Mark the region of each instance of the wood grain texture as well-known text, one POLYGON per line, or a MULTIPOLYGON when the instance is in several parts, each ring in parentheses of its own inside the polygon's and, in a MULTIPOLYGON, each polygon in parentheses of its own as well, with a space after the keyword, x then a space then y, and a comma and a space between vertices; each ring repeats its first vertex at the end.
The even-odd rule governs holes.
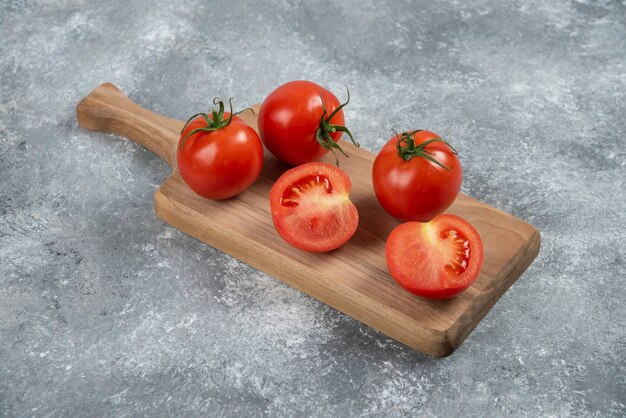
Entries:
MULTIPOLYGON (((272 184, 288 167, 277 160, 266 151, 262 173, 256 183, 240 196, 224 201, 211 201, 194 194, 184 183, 175 167, 171 175, 157 190, 154 197, 156 213, 164 221, 194 237, 288 283, 292 286, 415 349, 433 356, 447 356, 457 348, 502 295, 530 264, 539 252, 540 234, 530 224, 460 193, 448 212, 461 216, 473 224, 481 235, 484 246, 484 264, 477 281, 463 293, 449 300, 434 301, 416 297, 400 288, 389 275, 385 259, 385 242, 389 233, 400 222, 387 214, 376 201, 371 182, 371 169, 375 155, 345 142, 342 146, 351 157, 341 159, 341 167, 353 181, 351 199, 359 209, 360 225, 353 238, 340 249, 327 253, 307 253, 289 246, 276 233, 271 219, 268 196, 272 184)), ((88 129, 109 132, 124 136, 148 148, 172 165, 175 161, 176 146, 182 122, 154 114, 136 105, 111 84, 103 84, 79 103, 77 110, 79 125, 88 129)), ((252 112, 245 112, 241 117, 256 130, 256 118, 252 112)), ((334 162, 329 155, 326 162, 334 162)))

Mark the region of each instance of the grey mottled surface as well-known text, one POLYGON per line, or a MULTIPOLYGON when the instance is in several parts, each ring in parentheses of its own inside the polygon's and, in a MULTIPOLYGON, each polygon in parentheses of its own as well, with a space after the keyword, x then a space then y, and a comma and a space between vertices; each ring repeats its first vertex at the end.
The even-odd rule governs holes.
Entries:
POLYGON ((535 1, 403 2, 355 1, 318 3, 278 0, 268 2, 3 0, 0 9, 0 415, 192 415, 441 416, 545 415, 624 416, 626 412, 626 291, 626 3, 618 1, 535 1), (103 81, 113 81, 140 105, 180 119, 205 107, 213 96, 234 96, 241 105, 258 102, 279 83, 301 78, 314 80, 343 96, 342 85, 350 85, 353 98, 346 119, 363 146, 377 152, 392 129, 426 128, 444 135, 460 150, 465 172, 463 191, 535 224, 543 235, 542 253, 453 356, 438 360, 421 355, 253 269, 165 225, 153 215, 152 193, 168 174, 168 166, 157 157, 124 139, 78 129, 73 106, 103 81))

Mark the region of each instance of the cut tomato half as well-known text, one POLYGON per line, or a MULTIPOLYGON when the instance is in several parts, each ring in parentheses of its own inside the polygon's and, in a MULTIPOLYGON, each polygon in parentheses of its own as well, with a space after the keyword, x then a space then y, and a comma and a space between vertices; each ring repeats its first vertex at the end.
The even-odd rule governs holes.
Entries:
POLYGON ((340 169, 328 164, 315 162, 301 165, 285 172, 274 184, 270 193, 271 213, 276 230, 283 239, 295 247, 306 251, 317 252, 326 252, 340 247, 352 237, 358 226, 358 210, 349 199, 351 184, 349 177, 340 169))
POLYGON ((471 286, 478 276, 483 262, 483 245, 479 234, 469 222, 455 215, 443 214, 426 223, 412 222, 403 223, 395 228, 388 237, 386 245, 386 258, 389 270, 392 276, 399 285, 413 294, 434 299, 450 298, 471 286))

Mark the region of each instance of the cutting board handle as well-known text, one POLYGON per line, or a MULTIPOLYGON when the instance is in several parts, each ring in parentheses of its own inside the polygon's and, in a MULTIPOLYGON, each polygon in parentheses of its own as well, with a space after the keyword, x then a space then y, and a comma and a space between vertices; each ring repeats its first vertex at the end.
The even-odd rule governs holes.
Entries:
POLYGON ((80 127, 96 131, 111 133, 125 137, 143 146, 158 155, 171 166, 175 165, 176 157, 176 149, 183 123, 174 119, 159 115, 143 108, 132 101, 114 85, 110 83, 104 83, 96 88, 88 95, 80 101, 76 108, 78 124, 80 127))

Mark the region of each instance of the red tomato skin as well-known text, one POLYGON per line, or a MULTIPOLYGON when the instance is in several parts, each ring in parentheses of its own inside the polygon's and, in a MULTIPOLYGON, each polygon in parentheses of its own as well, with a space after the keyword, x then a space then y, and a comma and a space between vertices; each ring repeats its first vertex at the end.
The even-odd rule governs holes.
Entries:
POLYGON ((394 280, 404 289, 418 296, 433 299, 447 299, 455 296, 470 287, 476 280, 480 272, 484 257, 483 243, 477 230, 468 222, 457 216, 449 214, 436 216, 430 223, 408 222, 399 225, 392 231, 387 240, 386 247, 386 258, 389 271, 394 280), (445 279, 451 276, 442 265, 437 246, 442 244, 424 232, 428 228, 433 228, 435 232, 434 237, 438 236, 443 231, 454 229, 460 231, 470 243, 470 254, 467 267, 462 274, 452 279, 445 279), (430 273, 438 276, 426 276, 430 273))
POLYGON ((332 165, 324 163, 313 162, 304 164, 286 171, 274 184, 270 193, 270 207, 275 228, 280 236, 289 244, 299 249, 310 252, 327 252, 338 248, 345 244, 354 234, 358 226, 359 218, 357 207, 348 199, 351 186, 350 178, 340 169, 332 165), (302 180, 320 174, 329 180, 329 184, 333 191, 329 205, 320 201, 318 208, 314 207, 312 213, 310 207, 301 208, 308 216, 299 216, 296 209, 285 207, 282 203, 283 197, 289 186, 302 180), (311 239, 313 233, 308 226, 312 223, 308 221, 313 217, 334 221, 328 223, 334 227, 311 239), (295 216, 297 222, 289 222, 289 216, 295 216))
MULTIPOLYGON (((445 211, 455 200, 460 190, 462 181, 462 169, 459 159, 445 143, 435 142, 427 145, 426 149, 432 153, 434 158, 450 169, 446 170, 422 157, 416 156, 406 161, 398 155, 396 146, 398 139, 395 135, 385 145, 375 159, 372 172, 374 190, 378 200, 383 208, 391 215, 401 220, 426 222, 445 211)), ((427 131, 420 131, 415 134, 415 144, 419 145, 429 139, 438 137, 437 134, 427 131)))
MULTIPOLYGON (((263 160, 263 147, 258 134, 239 117, 233 116, 231 123, 227 126, 212 132, 197 132, 186 139, 182 148, 180 146, 182 139, 190 132, 195 129, 206 126, 204 119, 199 115, 186 126, 180 137, 177 155, 177 167, 185 183, 197 194, 208 199, 220 200, 233 197, 241 193, 255 182, 261 171, 263 160)), ((228 118, 228 112, 223 118, 228 118)))
MULTIPOLYGON (((320 126, 320 119, 323 113, 322 98, 328 112, 326 116, 330 115, 340 104, 337 98, 331 92, 312 82, 303 80, 287 82, 271 92, 264 101, 259 111, 258 122, 260 136, 266 148, 281 161, 294 166, 319 160, 329 151, 318 143, 315 136, 320 126)), ((342 109, 331 119, 330 123, 336 125, 346 125, 342 109)), ((337 143, 341 138, 342 132, 330 133, 331 138, 337 143)))

